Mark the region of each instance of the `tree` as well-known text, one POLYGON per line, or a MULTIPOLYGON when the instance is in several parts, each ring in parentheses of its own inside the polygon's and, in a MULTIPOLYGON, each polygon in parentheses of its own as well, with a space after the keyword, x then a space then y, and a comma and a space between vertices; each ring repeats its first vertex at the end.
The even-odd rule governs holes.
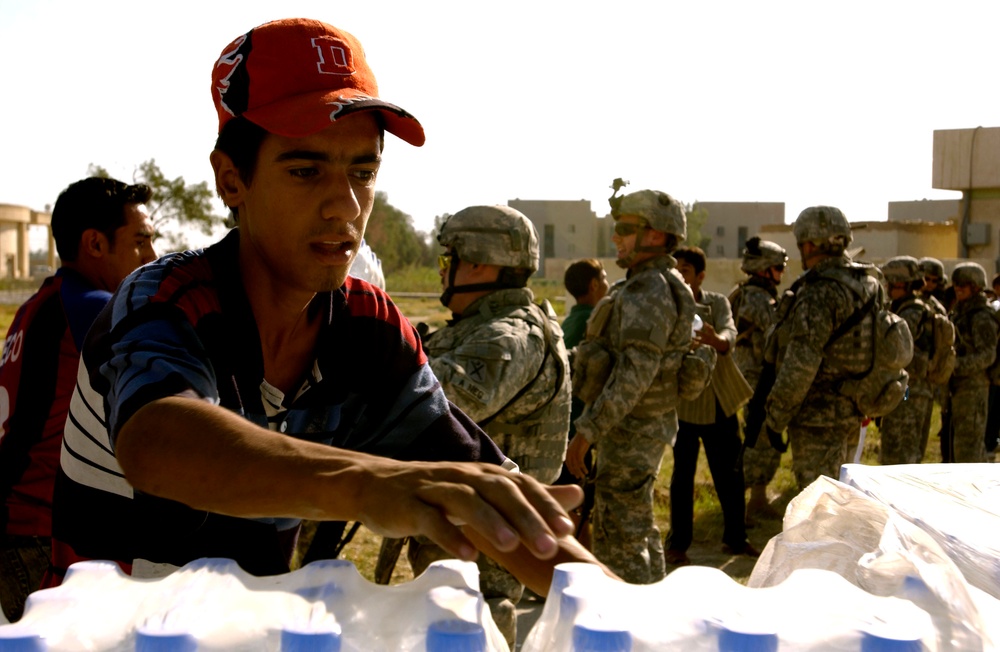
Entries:
POLYGON ((685 242, 685 246, 698 247, 706 251, 711 241, 711 237, 703 235, 701 231, 708 217, 708 211, 700 206, 686 205, 685 210, 687 217, 687 226, 686 224, 687 236, 685 242))
POLYGON ((388 273, 398 271, 410 265, 429 266, 433 264, 435 254, 428 241, 428 235, 414 228, 411 216, 389 204, 387 193, 377 190, 373 208, 366 230, 365 239, 382 262, 383 270, 388 273))
MULTIPOLYGON (((169 180, 152 158, 138 166, 133 174, 133 183, 143 183, 151 187, 153 195, 147 207, 158 238, 166 241, 166 247, 159 243, 157 247, 163 252, 182 250, 188 248, 184 231, 193 228, 206 235, 212 235, 217 227, 225 224, 225 218, 212 213, 212 199, 214 194, 206 182, 187 184, 182 176, 169 180)), ((89 176, 111 177, 106 169, 93 163, 88 168, 89 176)))

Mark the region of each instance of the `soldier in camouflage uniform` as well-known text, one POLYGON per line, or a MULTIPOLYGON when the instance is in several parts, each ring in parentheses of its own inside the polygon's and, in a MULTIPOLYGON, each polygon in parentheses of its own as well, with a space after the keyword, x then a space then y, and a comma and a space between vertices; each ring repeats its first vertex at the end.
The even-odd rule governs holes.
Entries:
POLYGON ((982 291, 986 286, 986 273, 982 266, 972 261, 958 264, 952 271, 952 283, 956 300, 949 316, 955 325, 957 361, 949 385, 951 413, 951 457, 944 460, 952 462, 986 462, 985 434, 990 380, 987 372, 995 361, 998 337, 998 322, 982 291))
POLYGON ((879 457, 880 464, 913 464, 922 462, 928 440, 931 411, 933 406, 933 388, 927 379, 928 365, 933 344, 933 309, 914 293, 923 286, 922 273, 917 259, 910 256, 899 256, 890 259, 881 268, 887 284, 891 310, 906 321, 914 340, 914 355, 906 370, 909 376, 907 398, 898 405, 895 410, 881 418, 880 426, 881 442, 879 457))
POLYGON ((793 228, 805 272, 785 295, 778 309, 777 322, 768 339, 766 361, 775 364, 776 379, 766 401, 766 427, 771 440, 779 440, 786 427, 793 456, 793 471, 800 488, 805 488, 821 475, 838 478, 841 465, 848 461, 850 443, 858 438, 862 417, 853 400, 839 392, 842 382, 870 365, 874 351, 872 344, 872 319, 866 318, 843 336, 831 341, 838 328, 880 290, 880 280, 867 268, 852 262, 844 252, 852 240, 851 227, 843 213, 836 207, 817 206, 805 209, 796 219, 793 228))
MULTIPOLYGON (((954 289, 948 285, 948 278, 943 264, 940 260, 930 257, 919 258, 919 263, 924 282, 919 294, 926 303, 939 314, 947 316, 954 299, 954 289)), ((932 385, 933 401, 940 406, 941 429, 938 434, 940 441, 942 460, 949 461, 952 454, 951 431, 951 413, 949 403, 949 389, 947 383, 932 385)))
MULTIPOLYGON (((536 305, 532 291, 525 284, 538 267, 539 247, 535 228, 524 214, 505 206, 474 206, 458 212, 442 225, 437 241, 447 249, 442 256, 442 303, 453 311, 454 319, 424 341, 430 364, 447 397, 484 429, 521 471, 549 485, 559 476, 564 458, 570 422, 571 386, 568 359, 556 313, 547 302, 536 305)), ((480 584, 497 624, 513 646, 516 630, 515 606, 524 590, 520 582, 490 559, 480 556, 480 584)), ((411 543, 409 553, 415 572, 420 572, 442 552, 422 543, 411 543)))
POLYGON ((676 437, 679 369, 691 343, 694 303, 692 292, 675 269, 676 261, 670 254, 686 236, 686 216, 682 205, 664 192, 645 190, 610 199, 615 227, 613 239, 618 251, 617 265, 628 270, 625 279, 615 283, 606 297, 595 308, 589 320, 585 342, 578 347, 574 367, 574 391, 588 404, 580 418, 575 421, 576 434, 567 451, 566 467, 579 478, 586 476, 585 454, 592 444, 596 452, 595 502, 593 513, 592 552, 627 583, 648 584, 666 576, 661 538, 653 517, 653 490, 665 448, 676 437), (587 390, 595 376, 587 360, 601 359, 602 351, 609 363, 607 376, 599 374, 594 393, 587 390))
MULTIPOLYGON (((733 360, 751 387, 756 388, 764 362, 765 335, 774 322, 777 303, 777 289, 781 282, 788 259, 787 252, 777 244, 755 236, 748 240, 744 249, 741 270, 749 277, 731 292, 729 298, 738 335, 732 355, 733 360)), ((755 446, 744 449, 745 485, 750 488, 750 497, 746 507, 748 526, 761 516, 774 514, 767 499, 766 488, 779 468, 781 453, 773 447, 767 437, 758 437, 755 446)))

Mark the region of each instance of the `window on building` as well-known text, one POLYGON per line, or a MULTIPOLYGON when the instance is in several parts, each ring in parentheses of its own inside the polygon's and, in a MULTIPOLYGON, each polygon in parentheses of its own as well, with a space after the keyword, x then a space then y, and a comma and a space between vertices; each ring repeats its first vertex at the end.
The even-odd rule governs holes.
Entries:
POLYGON ((742 252, 745 247, 746 242, 748 238, 748 227, 740 226, 738 228, 737 251, 742 252))
POLYGON ((718 226, 716 230, 716 235, 720 236, 724 236, 725 234, 725 227, 723 226, 718 226))
POLYGON ((574 224, 570 224, 569 223, 568 228, 569 233, 574 234, 575 232, 575 226, 574 224))
POLYGON ((722 245, 717 245, 716 248, 716 254, 721 257, 724 257, 724 246, 722 245))
POLYGON ((543 257, 550 258, 555 257, 555 227, 551 224, 546 224, 544 227, 544 240, 543 257))

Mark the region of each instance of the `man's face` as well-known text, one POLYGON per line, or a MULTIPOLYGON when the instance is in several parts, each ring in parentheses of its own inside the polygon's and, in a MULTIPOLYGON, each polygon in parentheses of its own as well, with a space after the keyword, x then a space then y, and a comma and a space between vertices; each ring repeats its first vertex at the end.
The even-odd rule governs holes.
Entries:
POLYGON ((699 275, 696 271, 694 266, 689 262, 682 259, 678 259, 676 268, 686 283, 694 289, 698 289, 700 286, 700 282, 699 275))
POLYGON ((609 290, 610 286, 608 280, 606 271, 602 269, 599 277, 591 281, 590 292, 593 296, 595 303, 605 296, 609 290))
POLYGON ((125 224, 115 230, 114 243, 109 246, 107 255, 104 259, 104 269, 101 275, 105 286, 110 291, 114 291, 124 278, 137 268, 156 259, 156 254, 151 241, 155 232, 149 216, 144 206, 139 204, 127 204, 124 210, 125 224))
POLYGON ((896 300, 905 297, 908 293, 908 283, 888 283, 888 294, 891 300, 896 300))
POLYGON ((958 285, 957 284, 953 286, 954 289, 956 302, 964 301, 979 293, 979 288, 973 285, 966 284, 958 285))
MULTIPOLYGON (((637 216, 631 215, 623 215, 616 221, 614 234, 612 236, 612 240, 616 247, 618 260, 625 260, 634 252, 640 237, 647 235, 648 230, 645 226, 645 221, 637 216)), ((639 252, 632 260, 632 266, 652 256, 647 252, 639 252)))
POLYGON ((223 192, 227 205, 237 207, 239 215, 241 269, 249 283, 266 290, 309 295, 339 288, 344 282, 362 239, 374 202, 376 177, 381 163, 381 132, 373 115, 363 112, 339 119, 321 132, 302 138, 291 138, 268 134, 261 145, 253 178, 249 186, 225 171, 228 158, 213 151, 218 185, 231 184, 233 192, 223 192))
POLYGON ((937 290, 940 285, 940 278, 930 275, 926 275, 924 278, 924 283, 923 290, 931 292, 937 290))

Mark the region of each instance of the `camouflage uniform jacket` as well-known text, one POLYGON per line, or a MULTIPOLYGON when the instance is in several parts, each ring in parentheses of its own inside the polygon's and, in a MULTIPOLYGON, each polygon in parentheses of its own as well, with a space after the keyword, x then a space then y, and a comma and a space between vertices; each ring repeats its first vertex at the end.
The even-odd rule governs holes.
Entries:
POLYGON ((873 355, 872 319, 867 317, 857 326, 834 341, 830 341, 838 328, 879 290, 879 281, 845 256, 823 259, 797 279, 792 289, 786 292, 778 308, 775 325, 769 334, 766 359, 776 364, 776 380, 766 402, 766 425, 780 433, 794 420, 802 426, 823 426, 862 416, 852 400, 839 393, 842 382, 868 369, 873 355))
POLYGON ((556 315, 546 303, 544 308, 536 305, 530 288, 498 290, 473 302, 456 321, 435 332, 425 345, 431 367, 449 399, 487 431, 504 453, 520 467, 521 471, 545 483, 550 483, 558 477, 565 454, 569 426, 571 387, 567 354, 556 315))
MULTIPOLYGON (((601 393, 585 410, 575 424, 577 432, 593 443, 616 427, 628 416, 644 419, 657 419, 671 414, 675 430, 679 370, 683 358, 691 343, 694 301, 691 291, 675 268, 677 262, 671 255, 663 255, 642 262, 630 269, 625 279, 617 282, 595 308, 588 325, 587 339, 596 339, 611 355, 613 367, 601 393), (594 332, 595 320, 604 321, 605 325, 594 332), (686 310, 679 309, 683 300, 686 310)), ((664 419, 663 437, 669 438, 668 425, 664 419)))
POLYGON ((732 308, 734 322, 738 333, 732 356, 734 361, 746 380, 752 387, 756 387, 763 366, 766 334, 775 319, 777 291, 774 284, 754 276, 736 287, 731 293, 729 298, 732 308))
POLYGON ((998 324, 992 309, 987 303, 986 296, 980 293, 964 301, 957 302, 949 316, 955 325, 956 337, 955 346, 957 357, 951 383, 953 387, 957 386, 966 387, 981 385, 985 386, 990 383, 987 371, 995 361, 998 337, 998 324))
POLYGON ((932 320, 935 309, 920 298, 914 295, 909 295, 891 302, 890 309, 907 323, 914 340, 914 346, 913 357, 906 369, 909 376, 908 383, 910 395, 933 396, 932 387, 927 378, 931 350, 933 346, 933 324, 932 320))

